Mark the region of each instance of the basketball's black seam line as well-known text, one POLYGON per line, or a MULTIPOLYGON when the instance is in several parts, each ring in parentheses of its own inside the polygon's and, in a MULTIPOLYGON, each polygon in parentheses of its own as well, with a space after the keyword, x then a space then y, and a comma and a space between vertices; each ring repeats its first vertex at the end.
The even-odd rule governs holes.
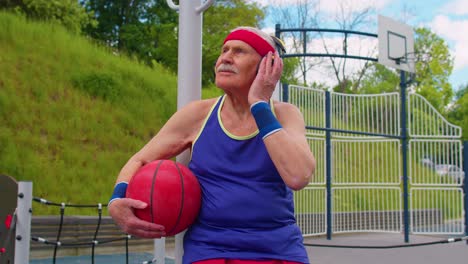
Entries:
POLYGON ((152 178, 152 184, 150 194, 150 210, 151 222, 154 223, 153 202, 153 193, 155 189, 156 179, 157 173, 161 165, 164 161, 165 160, 161 160, 158 164, 152 178))
POLYGON ((167 233, 172 233, 177 227, 180 221, 182 215, 184 204, 184 181, 182 172, 177 163, 178 162, 174 162, 175 165, 179 173, 180 180, 181 184, 181 198, 179 214, 177 218, 176 222, 172 229, 167 233))

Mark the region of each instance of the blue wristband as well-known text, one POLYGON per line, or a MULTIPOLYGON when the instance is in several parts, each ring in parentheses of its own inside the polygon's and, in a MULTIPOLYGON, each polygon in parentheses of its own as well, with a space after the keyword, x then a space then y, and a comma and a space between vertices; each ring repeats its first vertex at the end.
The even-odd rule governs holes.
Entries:
POLYGON ((126 192, 128 185, 128 183, 126 182, 119 182, 119 183, 115 185, 113 193, 108 204, 108 206, 114 201, 118 199, 125 198, 126 196, 126 192))
POLYGON ((251 107, 251 112, 257 124, 259 130, 259 134, 264 140, 268 136, 282 129, 281 125, 273 114, 270 107, 269 103, 262 101, 254 103, 251 107))

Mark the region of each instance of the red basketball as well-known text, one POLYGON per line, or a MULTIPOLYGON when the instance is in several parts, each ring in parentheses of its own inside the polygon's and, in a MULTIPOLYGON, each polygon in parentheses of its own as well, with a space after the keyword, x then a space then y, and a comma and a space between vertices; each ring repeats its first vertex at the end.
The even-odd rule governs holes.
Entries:
POLYGON ((135 209, 135 215, 140 219, 165 226, 166 236, 172 236, 186 229, 193 223, 197 216, 201 205, 201 190, 198 181, 193 173, 187 167, 180 163, 170 160, 157 160, 147 164, 138 170, 129 182, 127 190, 126 197, 143 201, 149 205, 144 209, 135 209))

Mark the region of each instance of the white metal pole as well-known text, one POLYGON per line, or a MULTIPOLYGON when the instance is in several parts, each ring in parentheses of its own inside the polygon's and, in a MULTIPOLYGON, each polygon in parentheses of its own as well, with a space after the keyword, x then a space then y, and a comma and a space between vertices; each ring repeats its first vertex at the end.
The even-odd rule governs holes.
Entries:
POLYGON ((18 182, 18 195, 16 215, 16 221, 15 252, 15 258, 14 263, 23 264, 29 263, 30 248, 31 232, 31 225, 32 203, 32 182, 18 182))
POLYGON ((165 255, 166 257, 165 248, 165 239, 164 237, 159 239, 154 239, 154 257, 156 261, 156 263, 161 264, 165 264, 165 255))
POLYGON ((196 10, 198 5, 201 5, 202 0, 181 0, 179 4, 179 25, 178 48, 178 84, 177 109, 181 108, 192 101, 197 100, 201 98, 201 80, 202 38, 202 13, 198 13, 196 10))
MULTIPOLYGON (((177 106, 178 111, 190 102, 201 99, 202 53, 202 20, 203 12, 213 4, 214 0, 208 0, 204 2, 201 0, 180 0, 179 5, 175 5, 171 0, 167 0, 169 7, 179 11, 179 24, 178 47, 178 83, 177 106)), ((175 235, 175 264, 181 264, 183 253, 183 237, 185 232, 175 235)), ((189 162, 189 150, 177 156, 177 161, 186 164, 189 162)))
MULTIPOLYGON (((201 51, 202 47, 202 14, 195 11, 196 7, 202 3, 202 0, 181 0, 179 3, 180 7, 179 12, 179 28, 178 51, 178 86, 177 109, 181 109, 190 102, 201 98, 201 63, 202 55, 201 51)), ((181 264, 183 255, 183 239, 185 232, 175 235, 175 264, 181 264)), ((189 162, 189 152, 186 151, 177 157, 177 161, 186 164, 189 162)))

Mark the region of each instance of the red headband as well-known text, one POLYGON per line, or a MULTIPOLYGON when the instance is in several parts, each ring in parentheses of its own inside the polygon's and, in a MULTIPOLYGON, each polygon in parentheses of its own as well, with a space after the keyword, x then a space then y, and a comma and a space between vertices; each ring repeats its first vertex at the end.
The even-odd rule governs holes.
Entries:
POLYGON ((276 50, 265 40, 261 37, 259 36, 255 33, 247 30, 240 29, 235 31, 234 31, 229 34, 224 41, 223 44, 230 40, 239 40, 244 42, 248 44, 258 52, 262 57, 265 56, 270 50, 273 54, 276 50))

